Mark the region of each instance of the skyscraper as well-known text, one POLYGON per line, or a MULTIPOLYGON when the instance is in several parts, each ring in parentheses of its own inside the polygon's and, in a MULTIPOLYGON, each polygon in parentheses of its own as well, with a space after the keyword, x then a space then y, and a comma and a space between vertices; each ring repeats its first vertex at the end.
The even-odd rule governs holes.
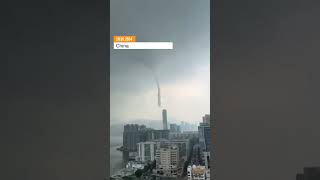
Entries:
POLYGON ((180 126, 176 124, 170 124, 170 132, 180 133, 180 126))
POLYGON ((205 162, 205 166, 208 170, 210 167, 210 152, 204 152, 203 154, 205 162))
POLYGON ((210 115, 209 114, 205 114, 205 116, 203 116, 203 123, 206 123, 210 125, 210 115))
POLYGON ((162 114, 163 126, 163 130, 167 130, 168 129, 167 124, 167 113, 166 109, 163 109, 162 114))
POLYGON ((135 152, 137 149, 137 143, 140 142, 140 137, 139 132, 140 126, 136 124, 128 124, 124 126, 123 139, 123 146, 127 151, 131 152, 135 152))
POLYGON ((203 151, 208 152, 210 151, 211 141, 211 134, 210 119, 210 115, 205 115, 203 118, 203 122, 198 126, 199 136, 199 140, 200 146, 203 151))
POLYGON ((137 152, 137 143, 142 142, 150 141, 156 139, 168 139, 169 137, 169 130, 155 130, 151 128, 146 128, 146 126, 145 125, 131 124, 127 124, 124 126, 123 139, 123 147, 126 151, 131 152, 137 152))

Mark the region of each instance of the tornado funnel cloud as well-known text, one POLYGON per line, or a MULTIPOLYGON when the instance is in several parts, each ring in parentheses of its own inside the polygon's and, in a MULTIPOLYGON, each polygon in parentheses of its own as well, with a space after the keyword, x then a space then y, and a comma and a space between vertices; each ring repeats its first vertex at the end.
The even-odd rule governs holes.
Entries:
POLYGON ((155 82, 156 82, 158 93, 158 97, 157 95, 158 104, 157 102, 158 107, 161 107, 161 91, 160 84, 158 80, 158 78, 154 70, 151 66, 152 65, 149 65, 145 62, 143 60, 141 61, 140 61, 147 69, 151 70, 152 74, 153 77, 155 82))
POLYGON ((160 86, 158 80, 156 80, 158 92, 158 107, 161 107, 161 99, 160 86))
POLYGON ((158 94, 158 107, 161 107, 161 91, 160 84, 158 80, 157 76, 153 70, 154 69, 150 68, 152 72, 153 76, 157 86, 158 94))

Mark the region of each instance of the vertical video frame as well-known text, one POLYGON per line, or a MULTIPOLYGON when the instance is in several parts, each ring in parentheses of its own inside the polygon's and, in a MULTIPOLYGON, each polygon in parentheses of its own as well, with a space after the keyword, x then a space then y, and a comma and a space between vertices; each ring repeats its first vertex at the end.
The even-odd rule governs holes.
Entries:
POLYGON ((111 39, 110 60, 110 164, 109 168, 110 176, 106 179, 174 179, 205 180, 210 179, 210 168, 214 146, 212 134, 214 121, 210 112, 210 0, 203 0, 197 1, 189 0, 110 0, 111 13, 110 20, 111 39))

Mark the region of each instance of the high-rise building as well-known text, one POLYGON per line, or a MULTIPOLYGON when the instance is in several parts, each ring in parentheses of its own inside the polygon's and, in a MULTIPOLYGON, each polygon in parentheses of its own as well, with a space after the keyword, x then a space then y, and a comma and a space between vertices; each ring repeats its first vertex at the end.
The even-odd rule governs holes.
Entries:
POLYGON ((169 137, 169 130, 155 130, 153 131, 154 139, 168 139, 169 137))
POLYGON ((175 124, 170 124, 170 132, 176 132, 175 124))
POLYGON ((157 139, 169 139, 169 130, 155 130, 150 128, 146 128, 145 124, 140 126, 136 124, 128 124, 124 126, 123 139, 123 146, 126 151, 133 152, 137 152, 137 143, 142 142, 149 141, 157 139))
POLYGON ((180 133, 180 126, 176 124, 170 124, 170 132, 176 133, 180 133))
POLYGON ((203 152, 203 157, 205 164, 205 166, 208 170, 210 167, 210 152, 203 152))
POLYGON ((169 135, 169 139, 185 139, 198 138, 199 136, 199 132, 197 131, 185 131, 181 133, 170 133, 169 135))
POLYGON ((149 141, 159 139, 168 139, 169 137, 169 130, 159 130, 149 129, 143 132, 142 133, 142 134, 144 141, 149 141))
POLYGON ((177 125, 177 132, 180 133, 181 133, 181 129, 180 126, 177 125))
POLYGON ((159 173, 161 173, 167 176, 176 176, 178 171, 179 159, 179 150, 177 146, 169 146, 171 147, 157 149, 156 152, 156 171, 159 173))
POLYGON ((125 149, 126 150, 130 152, 133 152, 137 150, 137 143, 140 142, 140 133, 139 135, 140 126, 136 124, 128 124, 124 126, 123 139, 123 146, 125 149))
POLYGON ((206 123, 210 125, 210 114, 205 114, 203 117, 203 123, 206 123))
POLYGON ((163 130, 167 130, 168 129, 167 122, 167 110, 165 109, 163 109, 162 114, 163 128, 163 130))
POLYGON ((137 144, 138 146, 138 156, 137 160, 143 162, 154 161, 155 159, 156 151, 157 147, 156 142, 153 142, 149 141, 147 142, 141 142, 137 144))
POLYGON ((199 136, 199 141, 200 147, 201 147, 203 151, 209 152, 210 151, 211 141, 211 134, 210 119, 210 117, 208 121, 209 114, 208 117, 206 114, 203 119, 204 122, 202 123, 198 126, 199 136))
POLYGON ((159 143, 157 144, 160 145, 161 148, 169 148, 173 146, 174 146, 178 147, 179 153, 179 158, 182 159, 182 158, 186 160, 190 150, 189 147, 189 140, 187 139, 177 139, 165 140, 162 139, 154 141, 159 143))
MULTIPOLYGON (((144 155, 140 155, 144 151, 141 146, 146 146, 146 144, 152 144, 154 151, 157 149, 164 148, 169 148, 173 146, 177 147, 179 152, 179 159, 183 159, 186 160, 190 150, 189 147, 190 143, 188 139, 173 139, 169 140, 165 139, 158 139, 154 140, 145 142, 138 143, 138 148, 139 156, 141 157, 144 155)), ((143 158, 139 158, 137 159, 142 159, 143 158)), ((142 160, 138 160, 140 161, 142 160)), ((151 150, 152 152, 152 149, 151 150)))
POLYGON ((197 144, 192 147, 193 149, 192 153, 193 151, 193 153, 191 157, 192 158, 191 160, 192 164, 198 165, 202 165, 204 164, 203 161, 201 149, 199 144, 197 144))

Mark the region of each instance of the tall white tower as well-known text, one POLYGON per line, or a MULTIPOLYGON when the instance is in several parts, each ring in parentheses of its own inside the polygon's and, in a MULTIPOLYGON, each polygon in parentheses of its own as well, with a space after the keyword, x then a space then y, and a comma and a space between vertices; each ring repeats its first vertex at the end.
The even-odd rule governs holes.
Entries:
POLYGON ((167 124, 167 113, 166 109, 163 109, 162 114, 163 128, 165 130, 167 130, 168 129, 167 124))

